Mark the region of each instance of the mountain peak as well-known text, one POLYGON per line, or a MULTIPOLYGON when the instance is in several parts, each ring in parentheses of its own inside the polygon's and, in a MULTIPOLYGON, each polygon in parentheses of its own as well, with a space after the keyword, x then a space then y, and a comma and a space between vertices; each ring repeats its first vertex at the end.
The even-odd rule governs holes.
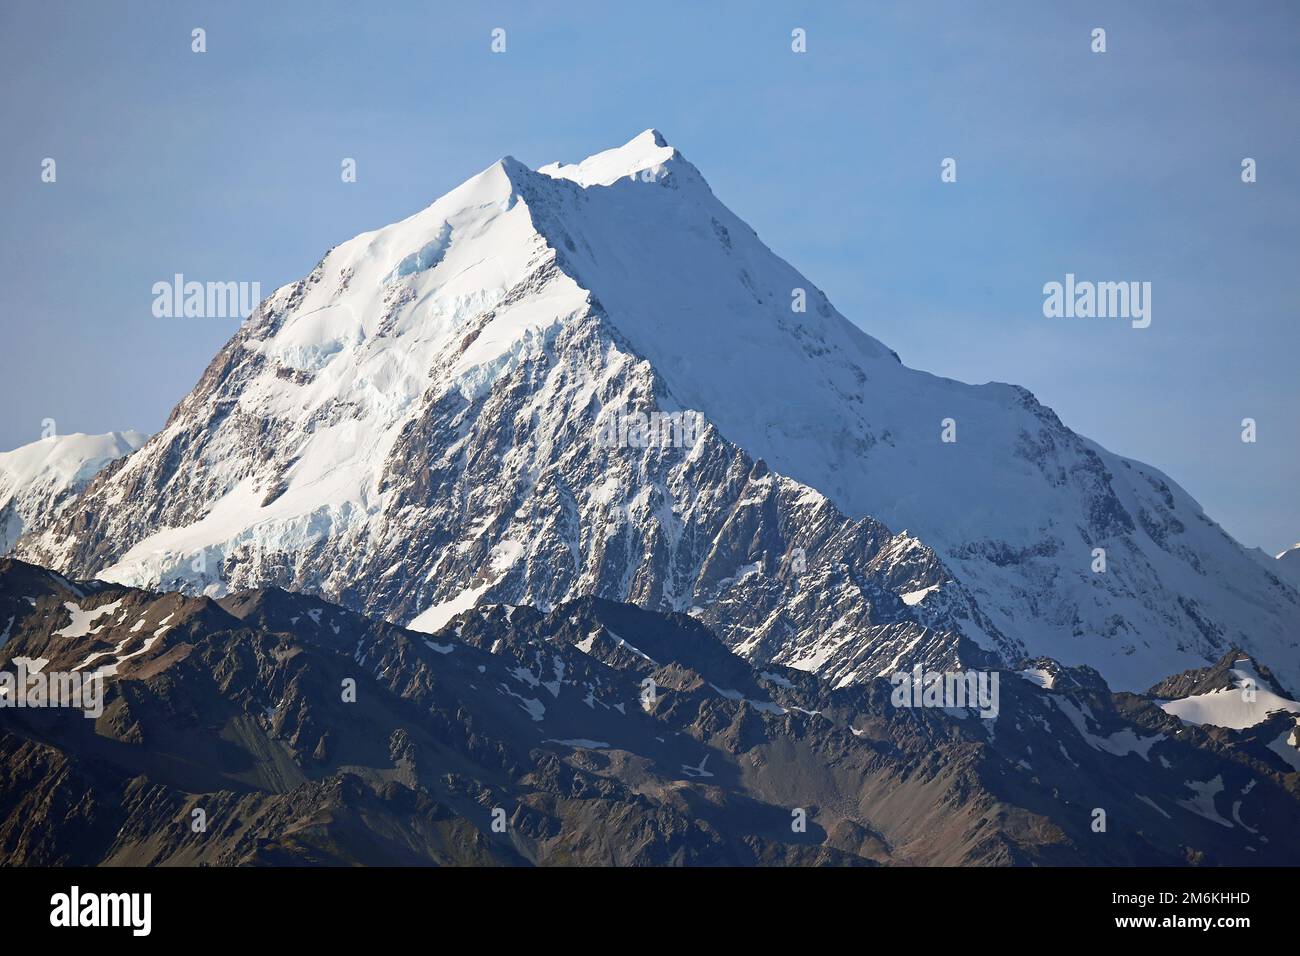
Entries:
POLYGON ((1096 669, 1112 686, 1129 691, 1217 659, 1234 644, 1267 662, 1289 687, 1300 687, 1295 647, 1300 591, 1241 549, 1170 478, 1075 434, 1024 389, 1006 385, 971 386, 910 369, 858 327, 717 198, 691 164, 652 129, 573 165, 553 164, 534 172, 505 157, 409 218, 337 245, 306 278, 278 289, 236 334, 162 432, 41 527, 18 526, 20 555, 77 575, 199 593, 272 585, 315 593, 399 622, 429 624, 481 603, 550 606, 588 594, 700 615, 743 655, 853 683, 913 661, 968 660, 970 648, 1010 660, 1043 656, 1096 669), (700 440, 603 442, 604 423, 655 414, 696 413, 704 425, 700 440), (1105 574, 1091 565, 1098 546, 1108 555, 1105 574), (786 609, 796 591, 818 596, 786 609))
POLYGON ((584 187, 611 185, 621 179, 649 171, 656 179, 660 170, 671 160, 680 158, 680 153, 669 145, 663 134, 653 128, 649 128, 621 146, 594 154, 576 164, 552 163, 541 167, 538 172, 557 179, 568 179, 584 187))

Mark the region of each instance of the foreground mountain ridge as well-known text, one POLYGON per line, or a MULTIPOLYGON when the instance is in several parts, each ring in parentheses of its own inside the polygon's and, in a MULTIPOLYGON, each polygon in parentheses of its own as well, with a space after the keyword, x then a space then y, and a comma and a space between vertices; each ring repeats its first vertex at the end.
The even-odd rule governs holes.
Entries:
MULTIPOLYGON (((0 559, 0 670, 13 673, 20 662, 49 674, 99 669, 106 683, 103 711, 93 720, 63 708, 0 709, 0 858, 6 865, 527 864, 1071 865, 1294 864, 1300 849, 1300 753, 1292 714, 1260 712, 1251 726, 1237 730, 1181 722, 1161 709, 1159 696, 1112 693, 1094 671, 1040 658, 1023 673, 1003 672, 997 716, 983 720, 975 708, 899 708, 887 680, 840 687, 794 669, 747 664, 694 619, 586 597, 543 613, 533 608, 493 605, 459 613, 432 636, 365 618, 310 596, 263 588, 211 599, 70 579, 13 559, 0 559)), ((1249 666, 1234 655, 1211 668, 1169 677, 1155 692, 1194 695, 1219 687, 1228 666, 1249 666)))
POLYGON ((740 653, 852 683, 920 662, 1016 661, 1040 654, 1095 667, 1117 687, 1138 690, 1175 671, 1205 665, 1237 645, 1260 657, 1290 687, 1300 686, 1300 595, 1243 550, 1166 476, 1075 435, 1025 390, 1007 385, 970 386, 914 371, 847 319, 716 199, 698 171, 653 130, 579 164, 530 170, 508 156, 411 218, 333 248, 307 278, 276 291, 248 320, 149 444, 89 487, 75 509, 23 538, 17 553, 76 575, 214 594, 268 584, 319 594, 365 612, 431 630, 479 601, 551 607, 585 593, 699 616, 740 653), (702 434, 690 447, 602 447, 598 437, 613 416, 699 412, 702 434), (1094 573, 1094 548, 1106 549, 1106 572, 1094 573), (945 421, 954 422, 956 442, 940 439, 945 421))

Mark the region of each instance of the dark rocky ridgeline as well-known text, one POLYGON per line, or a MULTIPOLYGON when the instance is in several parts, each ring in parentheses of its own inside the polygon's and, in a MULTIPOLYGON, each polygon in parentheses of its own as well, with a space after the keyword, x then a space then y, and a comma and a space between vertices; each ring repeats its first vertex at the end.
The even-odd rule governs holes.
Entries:
POLYGON ((1232 672, 1243 663, 1249 664, 1259 678, 1258 686, 1285 697, 1292 697, 1292 693, 1278 681, 1275 675, 1263 664, 1241 649, 1234 647, 1226 652, 1219 660, 1210 666, 1188 670, 1160 681, 1147 692, 1148 696, 1160 699, 1172 699, 1208 693, 1233 687, 1237 681, 1232 672))
POLYGON ((591 598, 560 604, 551 613, 494 604, 461 613, 436 635, 419 634, 304 596, 273 589, 241 592, 219 600, 69 580, 16 560, 0 560, 0 666, 12 673, 19 658, 44 660, 43 673, 114 666, 99 719, 60 709, 0 709, 0 862, 7 864, 335 865, 339 864, 844 865, 1295 863, 1300 859, 1300 777, 1247 733, 1184 726, 1146 695, 1112 694, 1094 671, 1035 661, 1036 682, 1011 671, 999 672, 1000 712, 992 722, 968 711, 896 707, 886 679, 843 687, 787 667, 752 666, 692 618, 591 598), (1105 811, 1105 832, 1094 832, 1097 809, 1105 811))

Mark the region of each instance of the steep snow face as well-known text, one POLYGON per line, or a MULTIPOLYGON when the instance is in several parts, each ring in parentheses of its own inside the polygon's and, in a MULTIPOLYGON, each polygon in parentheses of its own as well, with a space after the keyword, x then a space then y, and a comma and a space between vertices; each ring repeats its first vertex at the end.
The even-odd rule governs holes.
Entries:
POLYGON ((10 553, 22 533, 48 525, 73 497, 82 491, 92 478, 107 465, 140 447, 148 436, 129 430, 98 435, 76 434, 53 436, 0 454, 0 554, 10 553))
MULTIPOLYGON (((92 563, 108 579, 220 590, 227 576, 219 564, 240 546, 257 555, 297 555, 328 540, 335 547, 361 533, 381 509, 385 464, 404 425, 418 416, 431 385, 470 400, 529 354, 535 353, 564 317, 582 308, 587 295, 565 276, 543 266, 550 253, 531 225, 511 179, 523 168, 506 158, 414 216, 331 249, 308 278, 277 290, 236 334, 147 449, 115 482, 93 490, 92 498, 119 512, 101 522, 123 539, 89 544, 101 553, 92 563), (162 487, 169 489, 146 518, 130 500, 132 486, 162 487)), ((60 535, 57 551, 65 560, 88 543, 60 535)))
POLYGON ((1116 686, 1135 689, 1241 646, 1300 686, 1300 594, 1276 582, 1165 476, 1077 437, 1025 390, 1007 385, 970 386, 915 371, 855 326, 715 198, 697 170, 652 129, 614 151, 532 172, 508 157, 409 219, 333 248, 309 277, 275 292, 226 347, 158 436, 110 477, 92 485, 76 515, 22 545, 32 559, 126 583, 214 591, 269 583, 310 591, 400 621, 435 621, 469 601, 552 604, 587 593, 697 614, 740 652, 852 681, 917 660, 1031 653, 1096 667, 1116 686), (603 448, 594 436, 612 414, 699 411, 703 437, 689 448, 603 448))

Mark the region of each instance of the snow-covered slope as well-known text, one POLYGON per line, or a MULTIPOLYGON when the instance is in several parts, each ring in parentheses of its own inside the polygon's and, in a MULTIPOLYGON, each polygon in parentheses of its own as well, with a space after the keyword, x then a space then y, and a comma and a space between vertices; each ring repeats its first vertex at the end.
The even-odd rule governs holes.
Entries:
POLYGON ((68 502, 83 490, 93 476, 107 465, 140 447, 148 436, 129 430, 98 435, 75 434, 52 436, 0 454, 0 556, 9 552, 23 533, 51 522, 68 502))
POLYGON ((1280 576, 1300 590, 1300 543, 1299 543, 1276 556, 1276 569, 1280 576))
POLYGON ((1300 703, 1279 694, 1265 677, 1260 675, 1248 658, 1235 662, 1229 673, 1231 680, 1201 692, 1163 702, 1159 705, 1165 711, 1190 724, 1209 725, 1239 729, 1255 726, 1277 711, 1300 712, 1300 703))
POLYGON ((36 561, 132 584, 210 590, 279 583, 430 628, 473 601, 552 604, 584 592, 701 615, 740 652, 851 680, 920 659, 1037 653, 1099 669, 1114 686, 1135 689, 1241 646, 1300 687, 1300 593, 1277 582, 1166 476, 1075 435, 1023 388, 998 384, 972 386, 907 369, 889 349, 843 318, 818 291, 715 198, 699 172, 652 130, 581 163, 530 170, 507 157, 411 218, 333 248, 307 278, 277 291, 251 317, 148 446, 87 492, 81 508, 19 550, 36 561), (700 412, 701 439, 684 448, 602 448, 600 427, 620 412, 700 412), (1094 573, 1094 548, 1106 549, 1106 571, 1094 573), (940 438, 947 419, 955 425, 956 442, 940 438))

